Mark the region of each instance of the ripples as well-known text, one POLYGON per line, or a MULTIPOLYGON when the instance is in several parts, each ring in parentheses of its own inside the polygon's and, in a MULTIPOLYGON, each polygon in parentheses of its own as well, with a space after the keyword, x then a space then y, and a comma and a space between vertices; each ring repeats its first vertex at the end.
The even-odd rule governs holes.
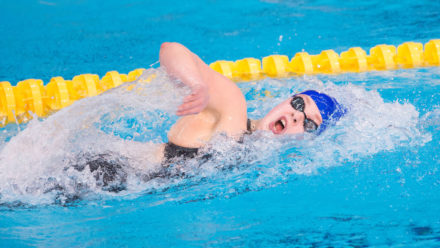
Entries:
POLYGON ((221 197, 232 197, 245 192, 256 191, 281 184, 294 179, 295 175, 316 173, 319 168, 340 166, 345 163, 358 161, 384 151, 396 150, 400 147, 417 147, 431 141, 431 134, 424 130, 436 124, 438 111, 434 110, 422 117, 425 126, 421 126, 418 110, 410 103, 384 100, 379 92, 352 83, 334 84, 338 77, 320 79, 315 77, 276 79, 265 79, 256 83, 239 84, 248 102, 249 117, 255 119, 261 118, 274 106, 293 94, 309 89, 324 91, 338 99, 349 111, 337 124, 318 136, 308 134, 277 137, 270 133, 258 131, 251 135, 245 135, 241 144, 221 134, 216 135, 197 158, 181 161, 176 161, 166 166, 156 159, 159 145, 167 141, 166 133, 177 118, 174 112, 187 90, 178 82, 174 82, 161 70, 150 69, 138 82, 125 85, 96 97, 84 99, 42 121, 32 121, 23 131, 13 132, 3 140, 4 146, 0 154, 2 169, 0 173, 1 203, 22 202, 30 204, 67 203, 81 199, 96 199, 150 193, 159 190, 171 191, 179 202, 188 202, 221 197), (145 83, 153 74, 155 78, 149 83, 145 83), (208 153, 210 159, 200 159, 208 153))

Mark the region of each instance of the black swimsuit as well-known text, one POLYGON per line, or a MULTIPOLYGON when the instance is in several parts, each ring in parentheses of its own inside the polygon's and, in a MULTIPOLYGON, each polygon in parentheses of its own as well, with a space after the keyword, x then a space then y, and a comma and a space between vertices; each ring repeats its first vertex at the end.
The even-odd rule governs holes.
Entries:
MULTIPOLYGON (((117 154, 107 153, 96 154, 80 153, 74 160, 69 162, 70 165, 79 172, 83 172, 87 167, 96 180, 96 186, 99 186, 103 190, 117 193, 126 189, 126 184, 128 173, 125 168, 128 161, 123 157, 118 156, 117 154)), ((175 159, 184 159, 193 158, 197 156, 199 152, 199 148, 194 148, 182 147, 169 142, 165 145, 164 154, 165 158, 163 162, 164 166, 162 170, 152 173, 144 178, 148 180, 157 177, 166 177, 174 175, 182 176, 185 173, 177 171, 179 173, 167 171, 168 165, 178 161, 175 159)), ((200 160, 205 161, 212 157, 212 153, 200 154, 200 160)), ((251 134, 251 122, 248 118, 247 123, 247 131, 245 134, 251 134)), ((55 185, 51 190, 57 190, 62 191, 65 189, 60 185, 55 185)), ((67 170, 69 166, 64 169, 67 170)))
POLYGON ((199 150, 199 148, 191 148, 179 146, 169 142, 165 145, 164 154, 164 156, 166 160, 170 160, 176 157, 194 158, 198 152, 199 150))
MULTIPOLYGON (((169 161, 177 157, 190 158, 194 158, 197 154, 199 150, 199 148, 191 148, 179 146, 174 144, 170 142, 169 142, 165 144, 164 155, 166 161, 169 161)), ((244 134, 249 134, 252 132, 251 129, 251 120, 247 118, 247 132, 244 134)), ((210 155, 205 155, 204 158, 210 155)))

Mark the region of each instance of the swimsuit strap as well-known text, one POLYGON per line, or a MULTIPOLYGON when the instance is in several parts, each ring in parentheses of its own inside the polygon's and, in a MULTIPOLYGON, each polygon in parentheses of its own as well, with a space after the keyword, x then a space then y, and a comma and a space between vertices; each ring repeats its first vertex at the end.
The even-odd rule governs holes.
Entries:
POLYGON ((253 133, 252 128, 252 126, 251 119, 247 119, 247 131, 243 134, 251 134, 253 133))

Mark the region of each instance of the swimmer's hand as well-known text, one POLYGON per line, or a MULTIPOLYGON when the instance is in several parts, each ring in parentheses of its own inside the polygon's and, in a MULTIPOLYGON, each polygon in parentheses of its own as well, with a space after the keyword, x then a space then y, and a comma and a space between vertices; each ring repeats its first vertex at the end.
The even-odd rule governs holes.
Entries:
POLYGON ((208 87, 207 85, 197 85, 193 87, 192 86, 192 90, 191 94, 185 97, 183 103, 179 106, 177 112, 175 113, 179 116, 189 115, 194 114, 200 113, 201 111, 205 109, 208 104, 209 100, 209 96, 208 87))

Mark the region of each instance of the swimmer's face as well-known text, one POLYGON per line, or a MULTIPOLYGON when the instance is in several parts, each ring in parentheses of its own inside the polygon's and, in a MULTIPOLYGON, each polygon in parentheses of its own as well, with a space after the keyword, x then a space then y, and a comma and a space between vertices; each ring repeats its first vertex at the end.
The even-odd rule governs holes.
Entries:
POLYGON ((278 105, 271 110, 258 124, 257 129, 270 131, 277 135, 288 134, 295 134, 304 133, 304 129, 305 113, 307 117, 313 121, 319 126, 322 122, 322 118, 318 108, 312 98, 308 95, 298 94, 302 99, 303 98, 305 104, 304 113, 300 111, 293 108, 291 104, 292 96, 278 105))

